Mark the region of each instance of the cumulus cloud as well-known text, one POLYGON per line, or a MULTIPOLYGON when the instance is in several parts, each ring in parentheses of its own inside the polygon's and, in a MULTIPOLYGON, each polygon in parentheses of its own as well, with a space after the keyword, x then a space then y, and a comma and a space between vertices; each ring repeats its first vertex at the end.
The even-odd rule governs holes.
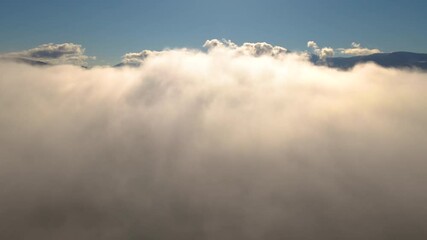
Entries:
POLYGON ((325 47, 321 49, 320 50, 320 54, 321 58, 330 57, 334 55, 334 49, 329 47, 325 47))
POLYGON ((360 56, 364 55, 368 55, 377 53, 381 53, 382 51, 378 49, 373 49, 363 48, 360 43, 353 42, 351 48, 339 48, 340 53, 346 55, 360 56))
MULTIPOLYGON (((222 49, 228 52, 233 52, 237 54, 249 55, 257 57, 264 56, 278 57, 283 55, 289 51, 287 49, 279 46, 274 46, 265 42, 251 43, 244 43, 240 46, 234 43, 230 40, 224 40, 212 39, 206 41, 203 46, 210 51, 217 51, 222 49)), ((167 52, 173 50, 154 51, 148 50, 144 50, 140 52, 129 53, 125 54, 122 58, 121 64, 119 66, 123 65, 134 66, 140 66, 148 57, 152 56, 156 56, 162 54, 162 52, 167 52)))
POLYGON ((308 48, 319 49, 319 48, 316 42, 312 41, 308 41, 307 46, 308 48))
POLYGON ((229 40, 223 40, 221 41, 217 39, 213 39, 211 40, 207 40, 203 46, 209 50, 214 50, 220 48, 227 48, 228 50, 232 50, 240 54, 250 55, 257 57, 264 56, 268 56, 277 57, 282 56, 288 52, 286 48, 279 46, 274 46, 270 44, 265 42, 249 43, 243 43, 240 47, 236 44, 229 40))
POLYGON ((238 48, 238 45, 234 43, 230 40, 222 39, 224 40, 213 39, 209 40, 206 40, 205 44, 202 46, 208 49, 213 49, 219 47, 226 47, 230 49, 234 49, 238 48))
POLYGON ((87 60, 91 59, 95 59, 95 57, 90 57, 84 54, 85 50, 81 45, 72 43, 65 43, 59 44, 49 43, 47 44, 43 44, 35 48, 19 52, 14 52, 1 55, 2 58, 8 58, 13 59, 15 58, 35 61, 39 61, 50 64, 71 64, 78 65, 82 66, 87 64, 87 60))
POLYGON ((164 51, 160 54, 146 58, 140 68, 95 68, 88 70, 73 66, 55 66, 42 68, 0 61, 0 227, 0 239, 279 239, 391 239, 427 239, 427 216, 425 183, 427 179, 427 119, 425 95, 427 75, 423 73, 382 68, 372 64, 358 65, 353 70, 344 72, 312 65, 302 56, 290 53, 278 58, 271 55, 256 57, 252 54, 236 54, 235 49, 223 48, 205 52, 181 49, 164 51))
POLYGON ((160 54, 162 52, 158 51, 144 50, 143 51, 134 53, 129 53, 125 54, 122 58, 122 62, 126 64, 140 64, 145 61, 144 60, 150 56, 152 56, 160 54))
POLYGON ((308 41, 307 46, 309 48, 313 49, 314 53, 319 56, 320 60, 324 60, 325 58, 334 56, 335 52, 333 48, 328 47, 320 48, 316 42, 312 41, 308 41))

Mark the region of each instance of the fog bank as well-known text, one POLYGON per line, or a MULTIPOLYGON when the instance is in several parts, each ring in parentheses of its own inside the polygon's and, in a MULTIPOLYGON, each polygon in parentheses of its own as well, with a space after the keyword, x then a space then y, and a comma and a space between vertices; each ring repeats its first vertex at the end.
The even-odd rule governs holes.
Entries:
POLYGON ((427 181, 427 103, 425 96, 427 77, 425 73, 381 68, 372 64, 360 65, 347 72, 311 65, 302 54, 289 54, 257 56, 219 47, 206 53, 189 49, 166 50, 146 58, 140 68, 94 68, 89 70, 73 66, 36 67, 0 61, 0 239, 280 239, 427 239, 427 193, 424 186, 427 181))

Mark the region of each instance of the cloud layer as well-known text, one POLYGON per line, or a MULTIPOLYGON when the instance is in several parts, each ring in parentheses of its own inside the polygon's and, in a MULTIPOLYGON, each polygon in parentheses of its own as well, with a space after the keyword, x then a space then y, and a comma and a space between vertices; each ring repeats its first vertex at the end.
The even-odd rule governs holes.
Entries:
POLYGON ((372 64, 360 65, 348 72, 313 66, 305 57, 297 54, 286 54, 276 58, 271 47, 263 45, 243 47, 242 54, 235 54, 242 47, 218 48, 224 41, 206 43, 215 47, 206 53, 189 49, 168 50, 146 58, 141 68, 95 68, 88 70, 72 66, 57 66, 42 68, 5 62, 0 62, 0 206, 0 239, 347 239, 427 239, 427 216, 425 183, 427 179, 427 123, 425 94, 427 75, 423 73, 381 68, 372 64), (268 53, 259 58, 259 47, 268 53))

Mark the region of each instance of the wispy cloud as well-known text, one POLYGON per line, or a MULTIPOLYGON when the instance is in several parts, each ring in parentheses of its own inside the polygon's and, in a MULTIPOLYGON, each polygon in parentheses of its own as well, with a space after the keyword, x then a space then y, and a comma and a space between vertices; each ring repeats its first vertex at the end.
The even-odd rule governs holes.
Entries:
POLYGON ((368 55, 377 53, 381 53, 382 51, 378 49, 373 49, 363 48, 360 43, 353 42, 351 48, 338 48, 341 54, 348 55, 359 56, 364 55, 368 55))

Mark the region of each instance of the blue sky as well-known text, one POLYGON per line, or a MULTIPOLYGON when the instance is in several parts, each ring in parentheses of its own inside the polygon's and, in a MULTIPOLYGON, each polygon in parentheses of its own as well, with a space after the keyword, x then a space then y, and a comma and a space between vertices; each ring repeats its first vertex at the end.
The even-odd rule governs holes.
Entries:
POLYGON ((45 43, 58 43, 69 42, 81 44, 86 48, 86 54, 97 57, 96 63, 117 63, 125 52, 136 52, 145 49, 160 50, 167 47, 191 47, 200 48, 206 39, 219 38, 230 39, 236 43, 263 41, 282 46, 292 50, 305 50, 307 41, 316 40, 320 46, 349 47, 352 41, 361 43, 364 47, 377 48, 387 52, 404 50, 418 52, 427 52, 427 19, 426 15, 427 1, 423 0, 402 1, 390 0, 361 0, 357 1, 337 0, 281 0, 265 0, 261 1, 247 0, 218 0, 214 1, 192 0, 129 0, 125 1, 111 0, 2 0, 0 4, 0 52, 6 52, 23 50, 45 43))

